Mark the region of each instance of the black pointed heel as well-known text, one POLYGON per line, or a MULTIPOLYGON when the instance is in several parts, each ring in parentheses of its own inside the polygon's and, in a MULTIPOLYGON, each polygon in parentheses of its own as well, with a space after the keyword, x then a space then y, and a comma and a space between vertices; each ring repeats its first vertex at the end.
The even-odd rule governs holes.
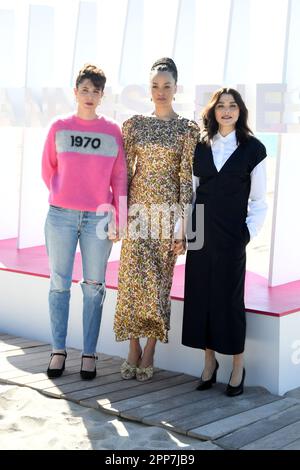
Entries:
POLYGON ((237 386, 231 386, 230 383, 232 372, 231 374, 229 382, 227 386, 226 393, 226 395, 232 397, 237 396, 243 393, 244 390, 243 387, 246 373, 244 368, 243 370, 243 374, 242 379, 239 385, 237 386))
POLYGON ((80 375, 83 380, 91 380, 95 378, 97 374, 96 368, 96 364, 93 371, 87 371, 82 369, 83 363, 83 358, 92 358, 96 360, 99 358, 95 355, 82 355, 81 364, 80 375))
POLYGON ((203 381, 201 376, 199 384, 196 388, 196 390, 200 390, 201 391, 209 389, 213 386, 212 385, 216 383, 217 371, 219 367, 219 364, 217 360, 216 361, 216 365, 213 373, 211 378, 208 380, 203 381))
POLYGON ((67 355, 67 352, 61 353, 57 353, 53 352, 55 353, 51 353, 51 356, 49 364, 47 371, 47 376, 50 378, 55 378, 60 377, 65 369, 65 363, 67 355), (50 369, 50 366, 53 356, 56 356, 54 355, 63 356, 65 357, 62 367, 58 369, 50 369))

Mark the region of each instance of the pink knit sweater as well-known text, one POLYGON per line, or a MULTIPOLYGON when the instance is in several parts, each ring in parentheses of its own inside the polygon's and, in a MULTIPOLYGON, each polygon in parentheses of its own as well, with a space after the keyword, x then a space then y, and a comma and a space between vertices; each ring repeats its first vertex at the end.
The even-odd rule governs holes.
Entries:
POLYGON ((73 115, 57 119, 50 128, 44 147, 42 162, 42 177, 50 192, 49 203, 60 207, 84 211, 96 211, 100 204, 111 204, 116 208, 117 221, 119 217, 119 196, 127 196, 127 171, 121 132, 117 123, 103 116, 90 120, 85 120, 73 115))

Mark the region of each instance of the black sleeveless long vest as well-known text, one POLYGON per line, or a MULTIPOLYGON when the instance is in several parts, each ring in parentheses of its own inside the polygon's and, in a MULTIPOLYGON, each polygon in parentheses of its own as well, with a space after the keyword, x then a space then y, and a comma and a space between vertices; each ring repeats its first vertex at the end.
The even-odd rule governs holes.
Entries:
MULTIPOLYGON (((196 204, 204 204, 204 244, 201 249, 193 250, 191 242, 187 255, 185 273, 185 292, 182 343, 187 346, 202 349, 211 349, 220 353, 232 355, 244 352, 246 325, 244 299, 244 288, 246 265, 246 246, 250 239, 250 235, 246 223, 252 171, 266 156, 266 150, 263 144, 252 136, 246 143, 240 144, 218 172, 214 164, 211 146, 204 143, 198 143, 196 148, 193 167, 194 175, 200 178, 200 184, 197 189, 196 204)), ((193 209, 193 226, 195 230, 196 207, 193 209)))

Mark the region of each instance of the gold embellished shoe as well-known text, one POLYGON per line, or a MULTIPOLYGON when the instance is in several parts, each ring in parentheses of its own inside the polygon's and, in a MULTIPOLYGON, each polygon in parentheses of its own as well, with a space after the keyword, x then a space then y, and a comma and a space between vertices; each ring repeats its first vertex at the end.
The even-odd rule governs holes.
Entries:
POLYGON ((154 369, 153 365, 149 365, 151 366, 143 367, 137 367, 136 370, 136 379, 141 382, 143 382, 149 380, 153 377, 154 369))
POLYGON ((120 370, 122 379, 127 380, 135 378, 136 375, 137 365, 131 364, 126 360, 122 363, 120 370))
POLYGON ((129 363, 128 360, 125 360, 122 364, 120 369, 121 375, 121 377, 125 380, 127 380, 132 379, 136 377, 136 371, 137 367, 141 360, 142 355, 142 351, 140 348, 140 353, 136 363, 134 364, 129 363))

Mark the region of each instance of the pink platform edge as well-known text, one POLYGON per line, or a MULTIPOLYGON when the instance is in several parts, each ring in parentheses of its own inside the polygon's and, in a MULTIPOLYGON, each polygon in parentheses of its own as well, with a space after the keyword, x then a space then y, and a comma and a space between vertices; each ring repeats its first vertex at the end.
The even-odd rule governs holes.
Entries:
MULTIPOLYGON (((268 287, 268 282, 266 278, 252 272, 247 272, 246 277, 245 300, 246 310, 252 313, 278 317, 287 315, 295 312, 300 311, 300 280, 274 287, 268 287)), ((17 249, 17 238, 0 240, 0 270, 13 272, 42 277, 49 277, 49 272, 48 261, 45 246, 38 246, 21 249, 17 249)), ((171 299, 182 301, 184 296, 184 265, 178 265, 175 268, 171 293, 171 299)), ((112 261, 108 263, 106 278, 106 284, 108 288, 114 289, 118 289, 118 277, 119 261, 112 261)), ((79 282, 82 277, 80 253, 77 253, 73 273, 73 282, 79 282)))

